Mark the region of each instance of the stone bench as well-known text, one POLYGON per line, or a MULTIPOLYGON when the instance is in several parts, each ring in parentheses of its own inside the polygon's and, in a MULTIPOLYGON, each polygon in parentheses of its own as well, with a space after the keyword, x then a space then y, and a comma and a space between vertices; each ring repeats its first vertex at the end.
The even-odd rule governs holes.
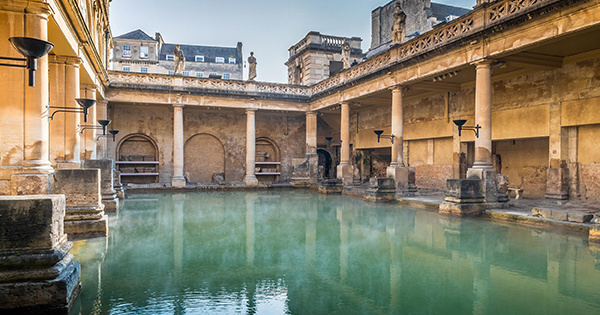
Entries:
POLYGON ((524 190, 525 189, 513 187, 509 187, 508 190, 510 196, 510 192, 515 192, 515 199, 520 199, 522 194, 523 194, 524 190))

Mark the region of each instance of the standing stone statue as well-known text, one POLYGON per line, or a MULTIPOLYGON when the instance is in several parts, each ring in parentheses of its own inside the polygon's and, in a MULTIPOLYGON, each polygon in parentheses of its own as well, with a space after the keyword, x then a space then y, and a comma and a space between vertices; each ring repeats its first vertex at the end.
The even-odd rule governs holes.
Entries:
POLYGON ((344 69, 350 67, 350 56, 351 50, 350 45, 348 39, 344 39, 344 41, 341 47, 342 60, 344 69))
POLYGON ((176 47, 173 51, 174 57, 174 74, 180 74, 185 68, 185 59, 183 51, 180 49, 180 45, 176 45, 176 47))
POLYGON ((254 80, 256 77, 256 68, 257 62, 253 52, 250 52, 250 56, 248 58, 249 71, 248 74, 248 80, 254 80))
POLYGON ((401 8, 400 3, 396 3, 395 9, 394 18, 392 29, 392 44, 398 44, 404 42, 405 32, 405 25, 406 15, 401 8))

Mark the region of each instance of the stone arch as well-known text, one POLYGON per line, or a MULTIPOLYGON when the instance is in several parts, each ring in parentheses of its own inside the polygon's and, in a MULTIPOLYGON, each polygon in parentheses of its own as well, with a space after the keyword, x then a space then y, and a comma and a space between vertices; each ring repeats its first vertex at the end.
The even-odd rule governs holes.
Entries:
POLYGON ((280 150, 278 145, 271 139, 267 137, 258 137, 256 140, 256 162, 280 162, 280 150))
POLYGON ((184 151, 184 175, 189 183, 207 183, 213 181, 213 176, 218 176, 225 180, 225 153, 223 144, 218 138, 210 134, 204 133, 200 133, 192 136, 185 142, 184 151))
POLYGON ((116 161, 159 161, 159 151, 155 140, 149 136, 141 133, 136 133, 134 134, 130 134, 122 138, 117 145, 116 156, 116 161))
POLYGON ((333 166, 331 154, 327 151, 323 149, 317 149, 318 158, 319 174, 319 179, 331 179, 332 177, 332 164, 333 166))

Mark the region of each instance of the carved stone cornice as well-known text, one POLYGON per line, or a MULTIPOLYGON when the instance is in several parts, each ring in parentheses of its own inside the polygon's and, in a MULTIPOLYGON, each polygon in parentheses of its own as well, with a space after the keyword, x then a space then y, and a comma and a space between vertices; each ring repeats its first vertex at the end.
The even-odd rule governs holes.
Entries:
POLYGON ((44 2, 40 0, 32 0, 28 1, 22 0, 11 0, 0 2, 0 11, 5 11, 19 13, 24 13, 29 14, 38 15, 42 18, 47 19, 52 12, 49 4, 44 2))

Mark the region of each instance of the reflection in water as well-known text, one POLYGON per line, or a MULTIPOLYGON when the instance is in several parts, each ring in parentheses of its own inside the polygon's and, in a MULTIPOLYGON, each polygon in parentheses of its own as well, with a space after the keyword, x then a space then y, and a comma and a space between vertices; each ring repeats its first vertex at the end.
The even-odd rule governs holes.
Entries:
POLYGON ((600 314, 600 272, 596 264, 598 252, 589 248, 584 236, 553 233, 518 227, 510 227, 480 220, 456 219, 392 205, 366 203, 349 197, 317 195, 311 192, 236 192, 134 195, 126 199, 119 215, 110 217, 110 237, 80 242, 75 258, 82 263, 82 292, 73 309, 73 314, 349 314, 600 314))

